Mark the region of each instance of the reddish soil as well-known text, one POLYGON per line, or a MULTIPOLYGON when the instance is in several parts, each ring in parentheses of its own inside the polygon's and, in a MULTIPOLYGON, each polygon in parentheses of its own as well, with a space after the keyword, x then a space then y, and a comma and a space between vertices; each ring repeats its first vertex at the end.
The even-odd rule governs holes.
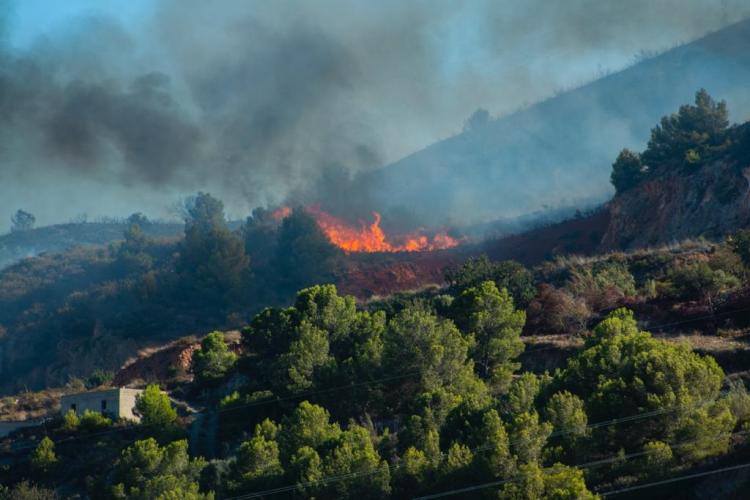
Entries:
POLYGON ((186 374, 191 366, 193 352, 201 346, 197 340, 180 339, 158 349, 146 349, 140 352, 137 357, 124 365, 116 374, 112 382, 114 386, 120 387, 135 383, 152 382, 160 382, 173 378, 178 370, 186 374))
POLYGON ((586 255, 595 253, 609 221, 609 215, 605 209, 589 216, 573 219, 533 230, 524 233, 491 240, 478 244, 468 244, 453 249, 429 252, 350 254, 346 267, 337 279, 337 285, 341 293, 353 295, 361 299, 366 299, 376 296, 384 296, 401 291, 415 290, 430 285, 440 285, 444 283, 444 272, 447 267, 458 265, 470 257, 485 254, 495 260, 513 259, 528 265, 536 264, 555 255, 572 253, 586 255))
POLYGON ((512 259, 528 265, 533 265, 558 255, 570 254, 587 255, 592 255, 598 250, 603 236, 609 224, 609 212, 605 208, 588 216, 568 220, 515 235, 488 241, 483 244, 481 253, 486 253, 492 260, 501 260, 512 259))
POLYGON ((336 282, 340 293, 353 295, 361 299, 367 299, 376 296, 385 296, 395 292, 418 289, 431 284, 443 284, 444 268, 461 263, 467 256, 464 252, 454 251, 434 251, 397 254, 352 254, 346 267, 336 282))

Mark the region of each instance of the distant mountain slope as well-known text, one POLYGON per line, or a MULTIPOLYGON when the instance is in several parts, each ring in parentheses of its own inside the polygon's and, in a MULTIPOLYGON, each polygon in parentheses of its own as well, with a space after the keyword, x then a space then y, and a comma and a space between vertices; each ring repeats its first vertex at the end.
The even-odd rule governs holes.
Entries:
POLYGON ((621 148, 643 149, 651 127, 664 115, 691 101, 697 88, 706 88, 715 98, 727 100, 733 122, 742 122, 750 118, 750 20, 727 28, 574 90, 464 133, 437 143, 366 176, 362 181, 373 188, 373 202, 383 210, 405 208, 428 224, 444 224, 448 221, 473 222, 522 214, 548 206, 569 205, 596 196, 602 202, 612 193, 609 183, 610 167, 621 148))
MULTIPOLYGON (((42 227, 28 231, 16 232, 0 236, 0 270, 23 258, 45 253, 60 253, 75 246, 98 245, 103 245, 123 238, 123 233, 127 227, 127 223, 100 223, 71 223, 42 227)), ((183 230, 183 224, 163 223, 154 223, 144 226, 144 232, 150 237, 155 238, 176 236, 181 234, 183 230)))

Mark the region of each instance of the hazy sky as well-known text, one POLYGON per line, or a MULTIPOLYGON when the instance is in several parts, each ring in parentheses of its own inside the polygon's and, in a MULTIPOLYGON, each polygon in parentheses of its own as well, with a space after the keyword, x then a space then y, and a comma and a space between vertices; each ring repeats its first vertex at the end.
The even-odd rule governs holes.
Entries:
POLYGON ((225 199, 231 216, 242 217, 254 206, 281 202, 290 194, 303 196, 328 166, 343 166, 354 171, 375 168, 460 131, 464 120, 479 106, 499 116, 632 63, 637 53, 667 49, 750 15, 750 2, 739 0, 582 0, 366 1, 325 1, 77 0, 0 0, 5 17, 0 23, 0 145, 0 232, 7 230, 10 214, 19 207, 34 212, 41 224, 65 221, 79 214, 124 216, 136 210, 163 217, 180 196, 206 189, 225 199))

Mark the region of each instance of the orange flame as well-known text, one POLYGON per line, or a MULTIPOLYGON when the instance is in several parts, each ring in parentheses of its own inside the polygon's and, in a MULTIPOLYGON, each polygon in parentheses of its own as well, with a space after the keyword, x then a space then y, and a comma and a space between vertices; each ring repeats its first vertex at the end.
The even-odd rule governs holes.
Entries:
POLYGON ((282 206, 271 213, 271 217, 276 221, 280 221, 288 217, 291 213, 291 208, 286 206, 282 206))
POLYGON ((316 207, 309 207, 305 209, 315 218, 318 225, 326 235, 331 243, 347 252, 411 252, 430 251, 455 247, 460 244, 460 240, 451 237, 445 232, 437 233, 431 238, 417 231, 397 239, 402 243, 394 243, 389 240, 380 226, 381 218, 379 213, 373 212, 374 220, 370 225, 363 224, 358 228, 350 225, 316 207))

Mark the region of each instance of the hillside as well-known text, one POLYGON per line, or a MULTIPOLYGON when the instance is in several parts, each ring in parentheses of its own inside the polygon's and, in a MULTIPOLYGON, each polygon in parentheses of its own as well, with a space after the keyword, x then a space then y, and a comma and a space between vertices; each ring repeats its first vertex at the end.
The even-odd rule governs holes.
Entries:
POLYGON ((336 283, 341 291, 367 301, 431 286, 438 290, 446 284, 446 270, 455 269, 472 257, 484 254, 495 260, 513 259, 531 267, 565 255, 595 255, 602 252, 666 244, 702 236, 718 242, 750 223, 750 191, 747 178, 750 161, 750 125, 729 125, 725 103, 713 100, 704 90, 695 94, 695 102, 662 119, 642 153, 623 150, 612 168, 617 194, 609 203, 589 213, 513 235, 486 241, 451 239, 449 247, 428 251, 344 251, 327 232, 345 229, 348 238, 374 238, 373 243, 388 243, 377 224, 359 229, 336 225, 322 225, 316 218, 316 211, 289 209, 279 218, 271 211, 258 210, 240 227, 225 220, 222 202, 205 193, 195 197, 181 240, 152 238, 136 224, 125 230, 124 241, 104 247, 80 248, 24 260, 0 272, 0 391, 12 392, 23 386, 39 388, 63 383, 69 375, 84 377, 98 368, 115 370, 138 348, 156 346, 187 334, 199 334, 209 330, 241 327, 249 316, 268 306, 289 304, 297 290, 318 283, 336 283))
POLYGON ((743 0, 456 2, 222 2, 60 2, 43 6, 11 0, 8 17, 0 7, 0 180, 10 233, 0 235, 0 500, 474 499, 479 500, 750 499, 750 2, 743 0))
POLYGON ((406 210, 427 224, 489 220, 500 214, 517 215, 556 205, 590 204, 592 200, 605 201, 611 192, 609 182, 610 166, 621 148, 643 149, 652 126, 683 103, 690 102, 696 89, 704 87, 712 94, 726 100, 732 112, 732 121, 742 122, 750 118, 747 82, 750 77, 750 24, 748 20, 638 63, 626 69, 512 114, 434 144, 365 177, 359 182, 372 188, 373 205, 384 210, 406 210))
MULTIPOLYGON (((96 377, 70 380, 66 388, 4 399, 0 415, 48 415, 51 420, 0 439, 0 481, 19 490, 24 479, 68 495, 114 498, 126 487, 131 497, 156 498, 166 482, 226 499, 247 494, 300 491, 318 498, 408 498, 503 481, 500 498, 530 498, 514 489, 529 470, 539 479, 534 487, 551 493, 531 498, 596 499, 598 493, 747 462, 750 397, 745 387, 750 356, 749 287, 750 232, 746 247, 702 242, 582 258, 556 258, 530 270, 516 264, 474 258, 449 274, 448 287, 389 297, 361 306, 329 285, 300 290, 290 307, 268 309, 252 317, 243 332, 213 333, 201 339, 187 338, 141 353, 114 376, 117 382, 140 386, 157 381, 169 394, 151 384, 138 407, 144 421, 110 420, 95 414, 55 413, 58 394, 95 386, 96 377), (597 469, 579 464, 603 464, 597 469)), ((730 481, 725 477, 707 477, 657 490, 663 499, 688 499, 694 490, 726 492, 718 498, 735 498, 748 487, 747 477, 739 474, 730 481)))
MULTIPOLYGON (((427 251, 344 252, 306 208, 284 211, 283 219, 258 210, 236 231, 228 226, 221 201, 203 192, 193 200, 181 239, 148 238, 136 223, 128 227, 121 242, 28 258, 0 272, 0 391, 10 394, 24 388, 47 389, 2 399, 0 418, 47 417, 43 425, 4 424, 15 430, 0 440, 0 479, 17 496, 28 495, 23 478, 36 483, 38 496, 53 488, 62 495, 157 498, 168 478, 199 498, 227 498, 248 493, 286 491, 324 498, 408 498, 476 484, 503 481, 500 498, 599 498, 596 494, 747 462, 750 419, 750 315, 750 231, 747 227, 750 124, 729 126, 724 105, 699 90, 694 103, 663 119, 643 152, 622 151, 612 168, 616 196, 599 209, 508 237, 427 251), (112 384, 146 388, 136 406, 142 423, 92 413, 58 412, 59 396, 112 384), (583 462, 607 465, 584 473, 583 462), (149 472, 135 474, 145 459, 149 472), (697 239, 671 244, 675 237, 697 239)), ((746 475, 729 480, 711 477, 658 491, 662 499, 682 499, 695 490, 715 491, 720 483, 727 499, 749 487, 746 475)))

